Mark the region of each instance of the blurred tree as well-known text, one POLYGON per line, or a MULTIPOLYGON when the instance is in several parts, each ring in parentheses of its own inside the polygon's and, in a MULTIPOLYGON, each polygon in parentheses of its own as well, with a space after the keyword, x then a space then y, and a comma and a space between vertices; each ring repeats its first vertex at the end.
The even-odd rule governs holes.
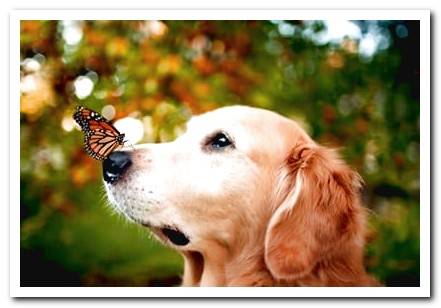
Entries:
POLYGON ((129 134, 134 142, 158 142, 172 140, 183 131, 183 124, 192 115, 230 104, 246 104, 274 110, 300 122, 316 140, 324 144, 340 148, 345 157, 362 175, 366 182, 364 200, 371 213, 371 231, 366 259, 370 270, 389 285, 419 285, 419 23, 415 21, 349 21, 344 25, 358 34, 326 39, 332 32, 332 22, 320 21, 21 21, 21 261, 22 285, 173 285, 178 283, 182 262, 177 254, 146 238, 145 231, 114 216, 107 210, 100 184, 100 165, 83 152, 80 133, 71 116, 75 106, 81 104, 101 112, 109 119, 130 118, 143 127, 143 136, 129 134))

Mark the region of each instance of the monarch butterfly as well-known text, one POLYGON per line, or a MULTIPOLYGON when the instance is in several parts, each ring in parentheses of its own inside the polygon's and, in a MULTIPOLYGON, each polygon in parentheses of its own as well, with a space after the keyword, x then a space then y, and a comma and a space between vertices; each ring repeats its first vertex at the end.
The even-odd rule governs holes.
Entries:
POLYGON ((74 120, 79 124, 84 134, 84 146, 87 153, 92 157, 98 160, 103 160, 116 149, 124 144, 125 142, 124 138, 125 134, 120 133, 110 122, 98 113, 92 110, 82 106, 78 106, 73 116, 74 120))

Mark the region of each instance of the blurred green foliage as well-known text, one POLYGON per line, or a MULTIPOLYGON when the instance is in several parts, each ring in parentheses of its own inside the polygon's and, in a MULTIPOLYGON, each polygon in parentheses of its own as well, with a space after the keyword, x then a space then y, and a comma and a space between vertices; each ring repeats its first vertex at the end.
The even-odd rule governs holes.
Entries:
POLYGON ((106 204, 101 182, 100 164, 83 152, 81 132, 74 126, 71 116, 75 106, 81 104, 101 112, 108 105, 115 106, 116 118, 131 117, 140 120, 145 129, 141 142, 159 142, 173 139, 182 132, 183 124, 190 116, 225 105, 245 104, 274 110, 300 122, 316 141, 340 149, 345 159, 360 172, 366 182, 363 197, 371 215, 366 260, 369 270, 387 285, 419 285, 419 23, 415 21, 353 21, 360 30, 361 38, 342 37, 339 41, 320 42, 319 37, 327 31, 327 23, 317 21, 21 21, 21 285, 26 286, 84 285, 89 286, 114 285, 129 286, 178 284, 183 265, 180 256, 151 239, 146 231, 113 214, 106 204), (370 36, 380 40, 374 53, 368 54, 362 52, 362 39, 370 36))

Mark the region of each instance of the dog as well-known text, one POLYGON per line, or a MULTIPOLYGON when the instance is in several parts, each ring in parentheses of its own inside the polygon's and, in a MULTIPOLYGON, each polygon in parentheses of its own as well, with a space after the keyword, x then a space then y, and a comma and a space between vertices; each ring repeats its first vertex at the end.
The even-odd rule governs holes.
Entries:
POLYGON ((363 249, 365 244, 366 212, 360 201, 361 177, 344 162, 335 151, 315 143, 296 122, 268 110, 243 106, 232 106, 220 108, 194 117, 187 123, 186 132, 172 143, 144 144, 114 152, 103 161, 103 174, 106 191, 111 204, 130 220, 148 228, 162 242, 180 252, 184 259, 183 286, 379 286, 378 282, 366 272, 363 262, 363 249))

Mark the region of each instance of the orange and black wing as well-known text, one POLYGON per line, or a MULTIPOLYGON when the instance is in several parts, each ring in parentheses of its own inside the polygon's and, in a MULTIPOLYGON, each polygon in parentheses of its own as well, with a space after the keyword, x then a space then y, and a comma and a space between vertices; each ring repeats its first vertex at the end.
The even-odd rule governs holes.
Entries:
POLYGON ((120 146, 124 144, 123 137, 125 136, 122 134, 116 135, 113 131, 109 131, 99 129, 92 131, 90 134, 86 134, 84 138, 85 149, 88 154, 94 158, 98 160, 103 160, 111 153, 120 146))
POLYGON ((80 106, 79 106, 73 116, 75 120, 80 126, 84 134, 84 143, 86 152, 92 157, 98 160, 103 160, 111 153, 120 146, 124 144, 124 134, 121 134, 109 121, 93 110, 80 106))

